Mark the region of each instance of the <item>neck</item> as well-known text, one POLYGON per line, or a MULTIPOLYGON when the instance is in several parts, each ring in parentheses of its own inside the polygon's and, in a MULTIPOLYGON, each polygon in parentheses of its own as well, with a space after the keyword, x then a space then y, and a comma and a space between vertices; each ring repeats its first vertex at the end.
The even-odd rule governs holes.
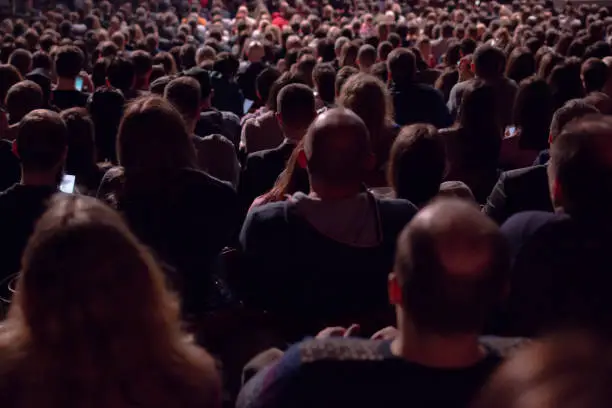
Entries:
POLYGON ((75 79, 65 78, 61 78, 61 76, 58 80, 56 88, 58 90, 63 90, 72 91, 76 90, 75 83, 75 79))
POLYGON ((318 198, 322 200, 340 200, 354 197, 363 192, 363 187, 361 183, 355 183, 351 185, 341 186, 331 186, 318 182, 311 177, 310 178, 311 191, 309 197, 318 198))
POLYGON ((58 187, 58 177, 54 174, 50 172, 49 173, 37 172, 24 172, 22 169, 22 174, 20 184, 24 185, 33 186, 41 186, 58 187))
POLYGON ((472 366, 482 360, 486 353, 479 343, 478 339, 479 335, 475 333, 444 335, 420 331, 406 318, 400 318, 398 323, 400 334, 393 342, 391 346, 392 353, 396 356, 415 363, 434 368, 459 368, 472 366))

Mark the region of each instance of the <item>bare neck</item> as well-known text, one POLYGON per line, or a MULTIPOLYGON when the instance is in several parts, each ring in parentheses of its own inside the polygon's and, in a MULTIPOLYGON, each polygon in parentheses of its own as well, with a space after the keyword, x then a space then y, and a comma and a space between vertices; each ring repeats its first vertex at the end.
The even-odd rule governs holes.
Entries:
POLYGON ((76 90, 75 84, 75 80, 74 79, 66 78, 58 78, 56 89, 59 90, 73 91, 76 90))
POLYGON ((486 352, 478 342, 479 333, 460 334, 444 336, 420 331, 408 320, 404 319, 399 325, 400 335, 394 340, 391 346, 392 353, 396 356, 425 366, 437 368, 460 368, 472 366, 480 361, 486 356, 486 352))

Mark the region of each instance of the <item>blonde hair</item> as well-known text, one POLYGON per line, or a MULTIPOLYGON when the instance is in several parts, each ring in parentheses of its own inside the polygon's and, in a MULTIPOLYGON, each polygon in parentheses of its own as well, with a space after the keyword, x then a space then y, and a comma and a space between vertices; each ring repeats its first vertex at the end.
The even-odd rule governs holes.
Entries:
POLYGON ((144 408, 173 406, 186 407, 218 406, 220 401, 220 383, 211 358, 205 351, 194 345, 181 329, 177 301, 166 288, 162 272, 150 253, 129 230, 118 214, 95 199, 74 195, 56 197, 37 225, 22 258, 22 270, 6 324, 0 330, 0 404, 3 408, 42 407, 61 408, 75 406, 123 408, 136 405, 144 408))

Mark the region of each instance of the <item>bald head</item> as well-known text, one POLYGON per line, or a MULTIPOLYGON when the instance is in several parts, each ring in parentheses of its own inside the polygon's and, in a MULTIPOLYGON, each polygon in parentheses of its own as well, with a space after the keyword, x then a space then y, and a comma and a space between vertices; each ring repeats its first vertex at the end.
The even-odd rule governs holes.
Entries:
POLYGON ((509 268, 509 256, 504 239, 495 223, 479 211, 472 203, 456 199, 440 199, 424 208, 403 231, 398 240, 395 270, 402 288, 403 307, 419 328, 439 334, 470 333, 481 330, 489 314, 500 300, 509 268))
POLYGON ((350 110, 338 108, 330 110, 318 116, 309 129, 304 139, 304 150, 308 164, 308 168, 311 178, 332 185, 342 185, 348 183, 360 182, 367 168, 367 162, 372 154, 368 131, 362 120, 350 110))

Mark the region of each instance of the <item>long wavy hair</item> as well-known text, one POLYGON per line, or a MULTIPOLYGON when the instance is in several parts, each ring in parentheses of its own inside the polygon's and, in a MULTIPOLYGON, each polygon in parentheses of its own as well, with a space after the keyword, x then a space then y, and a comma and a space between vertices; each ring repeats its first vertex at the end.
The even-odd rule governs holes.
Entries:
POLYGON ((162 272, 149 252, 130 231, 117 213, 97 200, 77 195, 57 196, 37 225, 23 256, 21 273, 8 318, 0 330, 0 404, 3 408, 128 407, 216 407, 220 401, 220 383, 211 358, 204 350, 194 345, 180 327, 178 303, 166 288, 162 272))

